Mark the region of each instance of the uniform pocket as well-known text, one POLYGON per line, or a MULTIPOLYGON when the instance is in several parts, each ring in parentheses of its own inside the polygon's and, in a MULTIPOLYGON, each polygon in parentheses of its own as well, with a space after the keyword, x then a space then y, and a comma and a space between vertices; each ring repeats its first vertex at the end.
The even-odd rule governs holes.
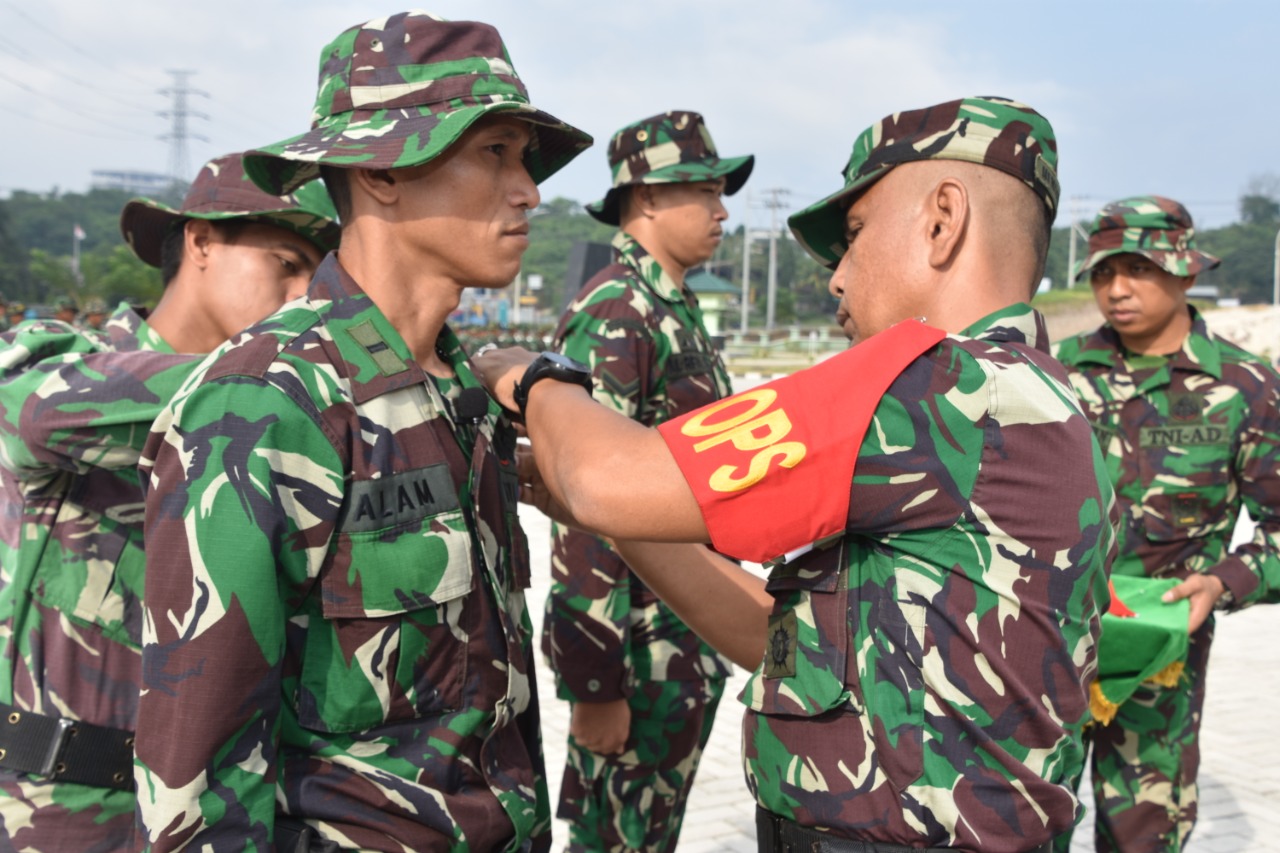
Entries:
POLYGON ((1154 543, 1199 538, 1222 532, 1233 524, 1234 518, 1228 511, 1230 476, 1226 470, 1219 470, 1179 479, 1183 482, 1156 481, 1144 496, 1140 509, 1142 527, 1147 538, 1154 543))
POLYGON ((334 553, 320 580, 320 607, 306 633, 297 708, 301 726, 330 733, 356 731, 388 723, 435 715, 460 708, 467 675, 467 637, 461 626, 465 607, 475 604, 470 593, 475 583, 471 538, 460 510, 452 510, 409 524, 384 530, 339 533, 334 553))
POLYGON ((765 587, 774 597, 763 663, 750 678, 743 692, 743 702, 756 712, 767 715, 815 716, 837 707, 856 704, 846 682, 849 628, 847 613, 847 589, 843 542, 827 548, 811 551, 794 561, 774 569, 765 587))
POLYGON ((923 774, 924 711, 923 638, 926 628, 926 611, 923 606, 903 604, 885 599, 880 607, 873 607, 869 617, 872 624, 869 641, 858 657, 859 681, 870 716, 870 730, 881 765, 892 786, 900 793, 923 774))

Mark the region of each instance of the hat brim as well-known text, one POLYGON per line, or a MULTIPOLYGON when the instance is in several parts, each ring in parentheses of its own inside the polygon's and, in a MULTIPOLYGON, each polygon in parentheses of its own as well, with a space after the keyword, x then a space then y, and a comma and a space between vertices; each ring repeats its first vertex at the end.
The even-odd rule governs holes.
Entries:
POLYGON ((846 212, 860 194, 890 171, 896 163, 890 163, 877 171, 864 175, 848 185, 789 217, 788 225, 799 243, 814 259, 827 268, 834 270, 847 250, 848 244, 846 237, 847 228, 846 212))
MULTIPOLYGON (((129 201, 121 212, 120 225, 122 235, 137 257, 150 266, 158 268, 162 267, 162 249, 164 241, 173 225, 185 219, 222 220, 243 220, 278 226, 298 234, 316 245, 323 253, 337 248, 340 238, 340 229, 336 223, 304 208, 290 207, 273 210, 235 210, 182 212, 150 199, 140 198, 129 201)), ((323 192, 317 185, 314 191, 323 192)))
POLYGON ((258 187, 272 194, 284 194, 319 176, 320 165, 348 168, 379 169, 412 167, 429 162, 450 147, 481 117, 499 112, 535 125, 535 144, 529 152, 527 167, 535 183, 541 183, 589 147, 593 137, 528 104, 517 101, 501 101, 434 113, 425 108, 383 110, 353 118, 354 113, 332 118, 304 134, 248 152, 244 158, 245 171, 258 187))
POLYGON ((729 158, 709 158, 705 160, 675 164, 648 172, 641 178, 611 188, 602 199, 585 206, 586 211, 594 218, 605 224, 616 226, 620 224, 620 209, 621 189, 640 184, 689 183, 712 180, 725 179, 724 195, 732 196, 744 186, 754 167, 754 154, 741 157, 729 158))
POLYGON ((1197 250, 1171 251, 1125 247, 1118 247, 1096 251, 1087 256, 1077 267, 1073 277, 1073 281, 1079 281, 1100 263, 1108 258, 1124 254, 1137 254, 1150 260, 1169 274, 1180 277, 1189 277, 1217 267, 1222 262, 1219 258, 1197 250), (1179 255, 1186 259, 1185 267, 1178 262, 1179 255))
POLYGON ((121 213, 120 228, 122 235, 136 256, 146 264, 157 268, 161 267, 161 248, 170 228, 184 216, 163 204, 146 199, 134 199, 127 203, 121 213))

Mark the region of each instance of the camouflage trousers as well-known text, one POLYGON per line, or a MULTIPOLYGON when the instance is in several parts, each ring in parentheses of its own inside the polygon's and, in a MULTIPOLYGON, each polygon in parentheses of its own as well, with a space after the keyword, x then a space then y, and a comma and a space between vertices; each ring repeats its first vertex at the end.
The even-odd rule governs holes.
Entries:
POLYGON ((664 853, 675 849, 688 796, 703 749, 711 733, 717 707, 725 687, 723 678, 704 681, 641 682, 628 701, 631 713, 631 731, 623 754, 604 756, 579 747, 570 736, 556 817, 569 823, 569 841, 565 849, 577 853, 589 851, 664 853))
MULTIPOLYGON (((1190 639, 1186 666, 1177 686, 1169 689, 1145 683, 1119 709, 1111 724, 1087 728, 1086 745, 1091 748, 1090 762, 1096 817, 1094 833, 1097 853, 1159 853, 1183 850, 1196 821, 1198 792, 1196 781, 1200 758, 1198 738, 1203 709, 1209 653, 1214 631, 1212 616, 1190 639)), ((1071 837, 1069 833, 1055 839, 1055 852, 1066 853, 1071 837)))
POLYGON ((9 770, 0 770, 0 853, 20 850, 35 853, 66 853, 71 850, 89 853, 124 853, 135 849, 135 792, 105 789, 70 783, 53 783, 9 770))

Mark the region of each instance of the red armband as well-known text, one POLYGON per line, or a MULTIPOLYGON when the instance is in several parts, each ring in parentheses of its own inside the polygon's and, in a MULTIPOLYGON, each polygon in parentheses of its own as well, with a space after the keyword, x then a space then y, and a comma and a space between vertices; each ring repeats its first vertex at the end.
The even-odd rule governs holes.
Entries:
POLYGON ((878 403, 897 376, 915 359, 943 339, 947 333, 915 320, 904 321, 813 367, 718 401, 657 427, 696 497, 715 549, 729 556, 761 563, 846 529, 853 473, 860 446, 878 403))

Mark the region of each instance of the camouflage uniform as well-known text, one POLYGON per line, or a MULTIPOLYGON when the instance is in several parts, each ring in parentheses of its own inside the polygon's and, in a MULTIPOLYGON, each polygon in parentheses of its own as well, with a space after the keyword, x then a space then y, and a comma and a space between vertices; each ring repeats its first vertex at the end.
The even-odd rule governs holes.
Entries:
MULTIPOLYGON (((1039 849, 1076 821, 1079 807, 1069 783, 1084 760, 1080 731, 1086 717, 1101 612, 1108 602, 1105 565, 1114 543, 1110 515, 1114 502, 1100 455, 1059 364, 1050 357, 1043 319, 1023 303, 996 312, 911 361, 880 399, 858 453, 846 518, 831 519, 843 533, 772 569, 766 587, 775 597, 766 658, 745 689, 744 757, 748 783, 762 810, 762 837, 782 820, 864 841, 1001 853, 1039 849)), ((890 116, 859 136, 840 191, 790 218, 794 233, 819 261, 836 264, 846 249, 844 213, 849 201, 896 163, 951 158, 981 163, 1019 177, 1044 201, 1050 216, 1056 207, 1055 147, 1048 121, 1026 106, 998 99, 969 99, 890 116)), ((804 466, 769 472, 785 479, 804 466)))
POLYGON ((277 812, 307 820, 344 847, 417 850, 462 845, 475 850, 517 849, 531 840, 548 843, 549 813, 541 756, 528 620, 523 591, 529 584, 527 549, 515 514, 514 435, 493 404, 478 425, 459 422, 451 409, 462 387, 475 386, 457 342, 446 329, 439 346, 459 380, 434 382, 422 371, 393 327, 330 255, 304 299, 236 340, 157 422, 146 458, 154 461, 148 498, 148 547, 174 556, 147 584, 146 680, 140 713, 141 812, 154 850, 190 843, 213 850, 268 849, 277 812))
MULTIPOLYGON (((697 638, 627 567, 605 542, 590 535, 553 525, 552 584, 544 620, 543 651, 556 674, 559 697, 575 703, 628 700, 632 729, 623 755, 601 755, 570 741, 556 816, 570 824, 569 850, 670 850, 678 841, 686 800, 722 694, 730 663, 697 638)), ((708 337, 695 295, 674 280, 633 237, 620 230, 613 240, 615 261, 586 284, 563 315, 552 346, 592 368, 596 400, 649 427, 729 394, 729 378, 708 337)), ((700 113, 670 111, 631 124, 613 135, 607 152, 614 182, 604 199, 586 207, 594 218, 618 226, 623 188, 640 183, 679 183, 724 178, 726 195, 739 190, 754 165, 754 157, 720 158, 700 113)))
POLYGON ((998 312, 913 362, 882 397, 858 456, 844 539, 772 569, 766 588, 775 596, 767 658, 745 688, 744 755, 749 786, 762 809, 801 824, 868 841, 1001 853, 1032 850, 1075 822, 1078 806, 1068 782, 1082 765, 1081 727, 1085 719, 1101 610, 1107 601, 1104 563, 1112 533, 1108 517, 1111 493, 1084 419, 1070 398, 1062 370, 1049 356, 1044 321, 1025 304, 998 312), (1055 511, 1045 512, 1045 494, 1055 495, 1055 511))
MULTIPOLYGON (((678 837, 685 803, 729 670, 729 662, 699 640, 628 568, 603 540, 569 528, 553 526, 552 581, 544 625, 543 650, 556 674, 559 696, 574 703, 630 700, 633 731, 622 756, 602 755, 570 742, 557 816, 570 823, 571 849, 672 849, 678 837)), ((587 283, 569 307, 557 330, 554 347, 591 367, 597 401, 650 427, 729 394, 729 378, 707 335, 694 294, 672 280, 632 237, 621 231, 614 237, 615 262, 587 283)))
MULTIPOLYGON (((55 321, 30 322, 4 336, 7 345, 0 352, 0 469, 7 504, 0 525, 0 703, 19 720, 0 727, 0 820, 10 844, 28 850, 128 850, 134 848, 135 804, 131 771, 133 738, 141 679, 141 603, 144 570, 142 496, 136 465, 151 423, 200 361, 198 356, 178 355, 133 309, 123 303, 98 332, 55 321), (45 734, 31 726, 54 726, 75 721, 51 775, 14 761, 21 751, 45 743, 45 734)), ((121 228, 142 261, 158 266, 162 235, 185 218, 245 219, 248 212, 268 223, 291 228, 324 248, 335 235, 330 201, 318 185, 287 199, 267 195, 245 180, 237 154, 206 163, 177 211, 143 199, 130 202, 121 214, 121 228)))
MULTIPOLYGON (((226 346, 158 421, 146 450, 152 484, 147 499, 147 546, 173 558, 148 576, 137 768, 140 816, 152 849, 269 850, 294 835, 318 835, 321 844, 376 850, 546 850, 551 841, 525 589, 529 584, 527 546, 517 519, 513 429, 490 400, 465 418, 457 407, 477 385, 455 336, 443 327, 435 351, 456 377, 434 380, 418 364, 401 334, 331 254, 318 270, 306 296, 226 346)), ((524 164, 535 181, 545 178, 590 144, 590 138, 531 106, 496 31, 482 23, 449 22, 411 11, 350 28, 322 51, 320 88, 312 131, 253 153, 245 166, 261 187, 280 193, 316 175, 319 163, 373 169, 423 164, 444 151, 476 120, 491 113, 530 121, 534 136, 524 164)))
MULTIPOLYGON (((0 483, 5 491, 0 541, 0 701, 27 711, 123 730, 133 730, 140 673, 140 603, 143 567, 141 498, 136 463, 150 424, 196 363, 193 357, 176 355, 139 315, 123 305, 111 318, 104 333, 86 333, 55 321, 30 322, 0 338, 0 483)), ((125 850, 133 847, 134 791, 55 781, 0 767, 0 820, 9 850, 125 850)))
MULTIPOLYGON (((1265 361, 1212 334, 1191 307, 1192 330, 1177 352, 1160 356, 1129 354, 1111 326, 1061 342, 1058 350, 1100 442, 1123 514, 1114 574, 1183 579, 1198 571, 1221 579, 1226 592, 1218 607, 1230 610, 1278 597, 1280 580, 1280 381, 1265 361), (1227 553, 1242 505, 1257 522, 1253 540, 1227 553)), ((1110 724, 1091 727, 1093 787, 1098 816, 1095 832, 1097 850, 1181 850, 1193 827, 1197 810, 1198 735, 1214 621, 1212 615, 1192 636, 1185 666, 1176 687, 1142 684, 1110 724)), ((1150 196, 1107 205, 1095 220, 1082 275, 1108 256, 1131 252, 1147 256, 1172 275, 1187 276, 1216 264, 1216 259, 1195 250, 1190 218, 1180 204, 1150 196)), ((1069 835, 1059 840, 1058 849, 1067 850, 1069 835)))

